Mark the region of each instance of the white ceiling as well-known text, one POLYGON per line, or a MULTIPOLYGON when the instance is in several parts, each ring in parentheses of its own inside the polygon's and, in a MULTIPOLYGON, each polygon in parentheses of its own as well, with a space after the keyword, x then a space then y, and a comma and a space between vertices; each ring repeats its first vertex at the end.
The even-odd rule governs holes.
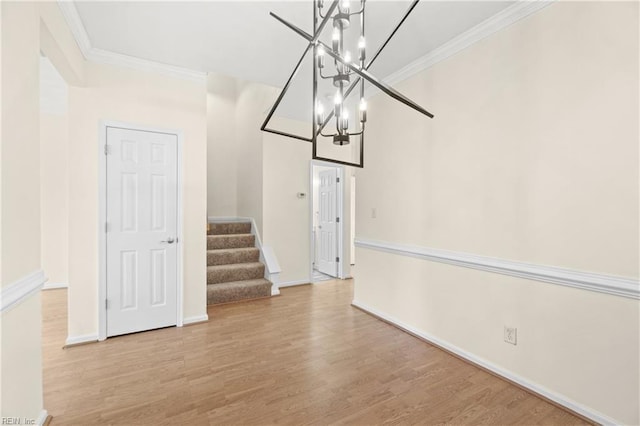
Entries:
MULTIPOLYGON (((178 2, 145 1, 141 2, 76 1, 75 5, 93 47, 144 59, 201 71, 222 73, 242 79, 282 87, 306 46, 307 42, 268 14, 273 11, 308 32, 312 33, 312 3, 308 1, 234 1, 178 2)), ((514 1, 423 1, 415 9, 370 70, 377 77, 384 78, 511 5, 514 1)), ((409 0, 385 1, 368 0, 367 5, 366 28, 368 52, 373 52, 383 42, 409 5, 409 0)), ((283 105, 281 115, 290 116, 303 105, 309 105, 310 67, 301 71, 283 105)), ((353 8, 360 3, 352 0, 353 8)))

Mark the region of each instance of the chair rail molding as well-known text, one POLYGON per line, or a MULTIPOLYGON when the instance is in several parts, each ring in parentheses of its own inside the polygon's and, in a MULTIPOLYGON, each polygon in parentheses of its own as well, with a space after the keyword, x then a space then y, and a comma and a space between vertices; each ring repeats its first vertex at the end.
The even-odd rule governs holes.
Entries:
POLYGON ((527 263, 461 252, 457 252, 433 248, 356 238, 355 243, 356 247, 380 251, 403 256, 411 257, 473 269, 549 283, 634 299, 640 299, 640 282, 636 279, 569 269, 546 265, 527 263))
POLYGON ((0 295, 0 312, 4 313, 27 299, 35 293, 41 290, 47 280, 42 270, 37 270, 2 288, 0 295))

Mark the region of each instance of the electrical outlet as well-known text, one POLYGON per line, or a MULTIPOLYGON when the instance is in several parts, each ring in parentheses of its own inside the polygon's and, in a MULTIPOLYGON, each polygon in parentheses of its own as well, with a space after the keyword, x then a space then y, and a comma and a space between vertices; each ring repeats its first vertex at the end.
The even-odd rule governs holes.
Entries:
POLYGON ((504 326, 504 341, 507 343, 514 344, 512 345, 517 345, 517 328, 513 327, 504 326))

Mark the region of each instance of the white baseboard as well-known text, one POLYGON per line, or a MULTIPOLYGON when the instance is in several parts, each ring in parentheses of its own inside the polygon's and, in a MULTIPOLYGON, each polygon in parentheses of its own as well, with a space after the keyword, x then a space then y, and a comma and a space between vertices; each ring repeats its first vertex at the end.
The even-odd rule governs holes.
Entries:
POLYGON ((278 283, 278 287, 280 288, 294 286, 302 285, 307 284, 311 284, 311 281, 307 279, 302 279, 304 280, 296 280, 278 283))
POLYGON ((48 414, 47 410, 43 409, 44 410, 41 410, 40 414, 36 420, 36 424, 40 426, 44 425, 45 421, 47 420, 48 414))
POLYGON ((622 424, 605 415, 544 387, 475 355, 430 334, 420 330, 378 310, 356 300, 352 300, 352 305, 401 329, 425 341, 448 351, 470 362, 494 373, 502 377, 552 401, 570 410, 596 422, 603 425, 611 425, 622 424))
POLYGON ((71 346, 98 341, 98 335, 96 334, 88 334, 86 335, 72 336, 68 336, 65 342, 65 346, 71 346))
POLYGON ((58 283, 46 282, 43 287, 42 290, 62 289, 66 289, 68 288, 68 284, 66 283, 58 283))
POLYGON ((207 314, 202 315, 189 317, 183 319, 183 325, 188 325, 202 322, 206 322, 209 319, 207 314))

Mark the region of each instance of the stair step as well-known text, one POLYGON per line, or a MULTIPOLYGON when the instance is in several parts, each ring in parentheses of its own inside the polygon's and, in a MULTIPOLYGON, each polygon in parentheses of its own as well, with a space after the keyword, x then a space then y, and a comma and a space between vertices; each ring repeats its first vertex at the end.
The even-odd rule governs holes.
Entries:
POLYGON ((256 261, 252 263, 245 263, 225 265, 207 266, 207 284, 217 284, 235 281, 252 280, 264 277, 265 265, 256 261))
POLYGON ((211 284, 207 286, 207 301, 209 305, 227 303, 251 299, 267 297, 271 297, 271 288, 272 284, 269 280, 263 279, 246 280, 217 284, 211 284))
POLYGON ((229 249, 207 250, 207 266, 224 265, 229 264, 250 263, 259 261, 260 252, 258 248, 252 247, 248 248, 239 248, 229 249))
POLYGON ((251 233, 251 222, 233 222, 229 223, 210 223, 208 235, 218 235, 241 234, 247 234, 251 233))
POLYGON ((255 236, 251 234, 232 234, 230 235, 207 235, 207 250, 223 249, 240 248, 255 247, 255 236))

